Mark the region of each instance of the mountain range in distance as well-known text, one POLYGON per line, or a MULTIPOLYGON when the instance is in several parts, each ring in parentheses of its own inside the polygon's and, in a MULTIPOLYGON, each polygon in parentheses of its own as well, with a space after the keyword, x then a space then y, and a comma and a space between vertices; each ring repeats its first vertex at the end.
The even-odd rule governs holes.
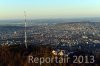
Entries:
MULTIPOLYGON (((64 23, 77 22, 100 22, 100 17, 93 17, 91 18, 69 18, 71 19, 65 18, 61 18, 47 19, 30 19, 32 20, 28 19, 27 19, 26 23, 28 24, 26 25, 44 25, 51 24, 64 23)), ((24 19, 11 19, 7 20, 0 20, 0 25, 24 25, 25 22, 24 19)))

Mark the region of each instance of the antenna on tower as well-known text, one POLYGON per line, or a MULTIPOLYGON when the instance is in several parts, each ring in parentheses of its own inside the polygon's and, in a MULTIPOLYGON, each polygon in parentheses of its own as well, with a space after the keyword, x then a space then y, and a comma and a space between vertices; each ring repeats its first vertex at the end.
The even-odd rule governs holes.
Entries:
POLYGON ((27 35, 26 28, 27 27, 26 20, 26 12, 24 11, 25 23, 25 46, 27 49, 27 36, 26 33, 27 35))

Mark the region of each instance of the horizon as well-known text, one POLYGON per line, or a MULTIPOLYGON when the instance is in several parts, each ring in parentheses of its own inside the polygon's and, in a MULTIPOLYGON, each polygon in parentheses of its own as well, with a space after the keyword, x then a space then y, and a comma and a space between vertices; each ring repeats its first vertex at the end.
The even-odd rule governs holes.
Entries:
MULTIPOLYGON (((32 20, 28 19, 26 21, 28 26, 29 25, 40 25, 38 24, 42 25, 49 24, 53 24, 66 23, 78 23, 76 22, 81 23, 100 23, 100 21, 99 17, 94 17, 96 18, 91 17, 93 18, 76 18, 72 19, 64 18, 60 18, 46 19, 30 19, 32 20)), ((24 19, 13 19, 9 20, 0 20, 0 26, 5 25, 13 25, 11 26, 15 25, 13 26, 17 25, 15 26, 20 25, 24 25, 25 21, 24 19)))

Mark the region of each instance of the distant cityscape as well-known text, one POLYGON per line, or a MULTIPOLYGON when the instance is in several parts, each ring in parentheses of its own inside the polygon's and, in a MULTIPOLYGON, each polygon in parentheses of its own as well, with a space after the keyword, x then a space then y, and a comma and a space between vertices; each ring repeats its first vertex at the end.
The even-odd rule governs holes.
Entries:
MULTIPOLYGON (((19 49, 18 48, 22 47, 20 48, 24 49, 25 47, 25 40, 27 43, 26 42, 27 46, 26 48, 27 50, 28 51, 24 50, 24 52, 31 52, 26 56, 30 55, 30 53, 32 53, 36 52, 37 53, 32 55, 35 55, 40 54, 40 55, 45 56, 46 54, 50 55, 52 55, 48 53, 52 53, 57 56, 58 55, 63 55, 67 54, 71 56, 72 55, 80 54, 81 55, 82 53, 89 56, 91 55, 95 56, 96 61, 94 62, 99 62, 99 60, 97 60, 100 55, 100 22, 92 22, 86 21, 88 22, 84 21, 86 22, 68 22, 52 23, 54 22, 50 23, 39 24, 35 25, 37 24, 33 25, 35 24, 27 25, 26 28, 23 21, 23 24, 19 25, 1 25, 0 28, 0 46, 1 48, 8 47, 10 47, 7 49, 10 49, 11 46, 12 48, 13 49, 14 49, 13 47, 17 46, 17 51, 19 50, 18 54, 20 55, 19 51, 23 51, 19 49), (41 47, 37 49, 44 49, 39 51, 34 48, 38 48, 36 47, 40 46, 41 47), (46 46, 45 47, 45 48, 42 47, 46 46), (41 55, 43 54, 44 52, 44 55, 41 55), (26 31, 26 36, 25 34, 26 31), (45 49, 47 50, 44 50, 45 49), (42 54, 41 53, 42 51, 42 54)), ((14 51, 13 53, 10 52, 12 51, 7 50, 8 52, 12 54, 15 53, 15 49, 14 51)), ((27 21, 26 25, 28 23, 27 21)), ((6 50, 5 48, 4 52, 6 50)))
MULTIPOLYGON (((54 45, 71 46, 71 47, 78 46, 78 48, 84 48, 82 49, 86 48, 84 46, 88 45, 89 47, 88 46, 87 50, 89 50, 90 52, 92 46, 92 50, 96 51, 94 50, 98 49, 100 50, 98 45, 100 44, 100 25, 99 27, 100 23, 98 22, 70 22, 68 23, 60 23, 54 24, 54 23, 42 25, 43 24, 39 25, 27 26, 26 30, 27 34, 27 41, 29 45, 32 44, 32 45, 36 44, 47 45, 47 44, 54 45), (88 49, 89 48, 90 48, 90 50, 88 49)), ((24 44, 24 40, 25 36, 24 33, 25 31, 24 26, 0 26, 0 45, 2 46, 7 45, 11 46, 9 45, 24 44)))

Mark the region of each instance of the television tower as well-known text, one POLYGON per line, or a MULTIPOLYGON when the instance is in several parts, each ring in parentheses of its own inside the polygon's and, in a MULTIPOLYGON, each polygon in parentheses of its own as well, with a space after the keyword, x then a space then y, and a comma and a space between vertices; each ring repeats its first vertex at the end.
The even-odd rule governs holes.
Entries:
POLYGON ((26 19, 26 12, 24 11, 25 23, 25 46, 27 49, 27 37, 26 26, 27 28, 26 19))

